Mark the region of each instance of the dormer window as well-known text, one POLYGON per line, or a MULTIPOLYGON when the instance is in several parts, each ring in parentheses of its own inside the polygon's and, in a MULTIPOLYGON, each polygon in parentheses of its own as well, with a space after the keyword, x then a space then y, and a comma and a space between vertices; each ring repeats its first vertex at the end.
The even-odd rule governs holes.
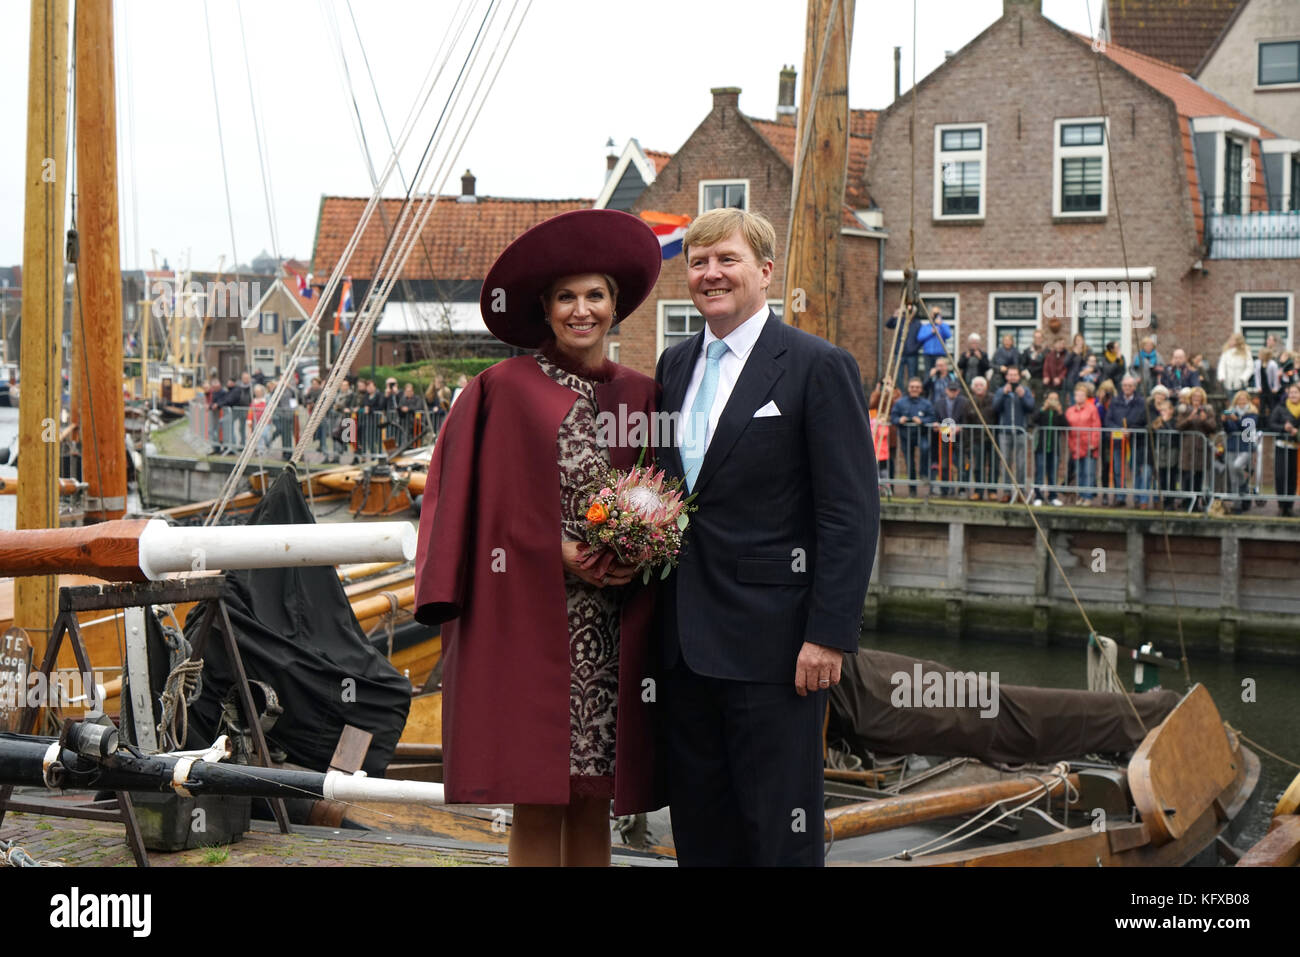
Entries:
POLYGON ((1225 138, 1224 190, 1222 212, 1226 214, 1241 214, 1243 210, 1243 178, 1243 164, 1244 144, 1239 140, 1230 136, 1225 138))

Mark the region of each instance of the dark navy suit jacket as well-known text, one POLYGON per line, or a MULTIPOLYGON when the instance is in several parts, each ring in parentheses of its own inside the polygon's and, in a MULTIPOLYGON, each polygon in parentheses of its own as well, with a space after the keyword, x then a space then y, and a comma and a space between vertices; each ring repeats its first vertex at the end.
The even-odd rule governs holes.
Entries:
MULTIPOLYGON (((681 655, 692 671, 709 677, 771 683, 794 682, 797 655, 805 640, 851 652, 857 651, 862 612, 876 547, 879 523, 877 464, 871 446, 868 413, 856 362, 845 350, 780 322, 771 311, 720 417, 693 490, 698 493, 678 568, 665 583, 662 613, 663 665, 671 667, 681 655), (755 411, 774 401, 781 415, 754 418, 755 411)), ((703 332, 665 351, 656 370, 664 412, 679 411, 703 342, 703 332)), ((684 474, 676 445, 662 451, 659 460, 672 476, 684 474)))

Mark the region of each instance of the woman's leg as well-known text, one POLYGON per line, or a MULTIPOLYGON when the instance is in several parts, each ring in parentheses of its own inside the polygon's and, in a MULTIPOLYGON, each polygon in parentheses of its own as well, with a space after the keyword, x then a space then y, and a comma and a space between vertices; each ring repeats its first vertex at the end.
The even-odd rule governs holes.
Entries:
POLYGON ((535 805, 519 804, 515 806, 509 836, 509 865, 514 866, 559 866, 563 863, 562 846, 564 827, 568 805, 535 805))
POLYGON ((611 858, 610 801, 606 798, 573 796, 563 817, 561 862, 562 866, 609 866, 611 858))

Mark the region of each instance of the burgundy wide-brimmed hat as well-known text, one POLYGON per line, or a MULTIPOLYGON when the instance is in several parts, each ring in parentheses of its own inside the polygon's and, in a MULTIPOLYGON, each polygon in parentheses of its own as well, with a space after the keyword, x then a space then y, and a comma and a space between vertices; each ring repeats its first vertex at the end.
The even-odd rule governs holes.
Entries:
POLYGON ((615 313, 619 322, 637 308, 651 292, 662 266, 662 255, 656 234, 639 218, 617 210, 581 209, 554 216, 523 233, 502 252, 485 277, 480 298, 481 316, 494 336, 505 343, 523 348, 537 348, 551 336, 540 298, 552 281, 564 276, 589 273, 609 274, 618 285, 615 313))

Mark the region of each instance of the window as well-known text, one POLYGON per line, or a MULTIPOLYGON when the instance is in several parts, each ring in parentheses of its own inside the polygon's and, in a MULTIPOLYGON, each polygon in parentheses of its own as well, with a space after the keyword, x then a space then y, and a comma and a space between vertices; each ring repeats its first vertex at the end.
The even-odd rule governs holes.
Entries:
POLYGON ((1293 156, 1290 163, 1290 201, 1288 209, 1291 211, 1300 211, 1300 157, 1293 156))
POLYGON ((700 182, 699 208, 701 213, 714 209, 723 208, 747 209, 748 180, 704 180, 700 182))
POLYGON ((1243 180, 1245 171, 1243 164, 1243 145, 1241 141, 1227 136, 1225 140, 1224 191, 1222 212, 1226 214, 1241 214, 1243 210, 1243 180))
POLYGON ((610 341, 608 344, 608 357, 611 362, 617 363, 619 360, 619 356, 621 343, 617 341, 610 341))
POLYGON ((1107 212, 1108 171, 1106 149, 1106 124, 1103 118, 1056 120, 1053 215, 1057 217, 1086 216, 1104 216, 1107 212))
POLYGON ((271 348, 255 347, 253 351, 253 371, 259 370, 268 378, 273 377, 275 373, 275 350, 271 348))
POLYGON ((1236 310, 1237 328, 1244 336, 1253 353, 1257 355, 1266 342, 1269 335, 1276 335, 1283 349, 1289 349, 1292 339, 1292 323, 1293 293, 1272 293, 1258 294, 1238 293, 1236 297, 1236 310))
POLYGON ((1264 42, 1259 44, 1259 57, 1258 84, 1261 86, 1290 83, 1300 83, 1300 40, 1280 42, 1264 42))
MULTIPOLYGON (((661 301, 659 303, 659 333, 658 354, 703 330, 705 326, 703 318, 690 301, 661 301)), ((780 321, 783 316, 783 303, 778 300, 769 300, 768 305, 780 321)))
POLYGON ((260 331, 265 334, 273 334, 279 331, 278 314, 273 312, 263 312, 259 314, 260 324, 260 331))
POLYGON ((1008 334, 1014 337, 1016 350, 1022 351, 1031 345, 1033 333, 1039 326, 1040 301, 1038 295, 996 295, 990 297, 990 336, 988 348, 991 353, 1002 346, 1002 337, 1008 334))
POLYGON ((978 219, 984 216, 987 148, 986 123, 960 126, 935 126, 935 162, 934 217, 942 219, 978 219))
POLYGON ((1129 330, 1127 302, 1123 294, 1101 294, 1079 293, 1076 298, 1074 313, 1074 332, 1082 334, 1089 346, 1100 352, 1108 342, 1119 341, 1121 353, 1129 352, 1129 330))

